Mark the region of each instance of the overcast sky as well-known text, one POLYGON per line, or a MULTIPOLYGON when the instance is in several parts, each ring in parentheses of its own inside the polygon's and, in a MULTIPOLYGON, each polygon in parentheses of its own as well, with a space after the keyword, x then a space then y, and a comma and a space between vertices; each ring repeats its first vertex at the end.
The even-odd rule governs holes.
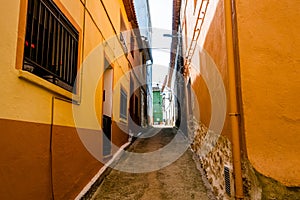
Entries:
MULTIPOLYGON (((153 39, 152 43, 154 44, 152 52, 153 52, 153 66, 152 71, 153 75, 152 80, 153 83, 158 83, 162 84, 168 71, 168 68, 170 60, 170 51, 163 49, 155 49, 161 47, 157 43, 157 41, 161 41, 161 43, 168 41, 172 42, 170 38, 163 38, 161 33, 168 33, 172 28, 172 6, 173 0, 149 0, 149 4, 150 8, 152 25, 153 31, 153 39)), ((171 45, 163 45, 163 47, 168 47, 171 45)))

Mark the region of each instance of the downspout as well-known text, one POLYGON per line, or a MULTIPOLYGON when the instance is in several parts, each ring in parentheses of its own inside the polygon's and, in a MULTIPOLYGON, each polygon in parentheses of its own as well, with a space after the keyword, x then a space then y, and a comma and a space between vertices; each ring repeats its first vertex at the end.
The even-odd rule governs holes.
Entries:
MULTIPOLYGON (((51 112, 50 131, 49 146, 50 146, 49 150, 50 156, 50 184, 51 200, 55 200, 54 185, 53 166, 53 136, 54 116, 54 103, 55 99, 61 100, 72 104, 80 105, 82 100, 82 86, 83 74, 83 70, 80 68, 79 67, 80 73, 80 84, 78 93, 79 95, 79 101, 75 101, 73 100, 55 96, 52 96, 51 105, 51 112)), ((84 59, 84 50, 85 32, 85 28, 86 8, 86 0, 80 2, 84 5, 84 8, 83 22, 82 41, 81 63, 84 59)))
POLYGON ((54 115, 54 101, 55 97, 53 96, 52 95, 51 108, 51 115, 50 130, 49 147, 50 153, 49 157, 50 157, 49 161, 50 169, 50 184, 51 196, 51 200, 53 200, 55 199, 54 195, 54 191, 53 174, 53 131, 54 115))
POLYGON ((84 2, 81 1, 82 5, 83 3, 84 11, 83 16, 82 33, 82 43, 81 50, 82 48, 81 55, 81 61, 79 71, 80 69, 80 79, 78 95, 79 95, 79 101, 77 102, 73 101, 78 105, 80 105, 82 101, 82 97, 83 77, 83 64, 85 57, 84 58, 85 44, 85 28, 86 22, 85 24, 87 8, 86 5, 86 0, 84 0, 84 2))
POLYGON ((54 200, 55 198, 54 183, 53 166, 53 137, 54 119, 54 104, 55 100, 60 100, 71 104, 74 103, 78 105, 78 104, 70 99, 67 99, 62 97, 52 96, 51 105, 51 114, 50 129, 49 148, 50 153, 49 157, 50 157, 49 161, 50 169, 50 186, 51 198, 49 199, 54 200))
POLYGON ((243 188, 242 176, 241 163, 240 133, 239 124, 239 117, 237 100, 236 81, 236 71, 234 50, 233 41, 232 8, 231 0, 225 0, 225 24, 226 34, 227 60, 228 67, 229 89, 229 113, 232 129, 232 139, 233 157, 233 161, 235 188, 235 199, 244 199, 243 188))

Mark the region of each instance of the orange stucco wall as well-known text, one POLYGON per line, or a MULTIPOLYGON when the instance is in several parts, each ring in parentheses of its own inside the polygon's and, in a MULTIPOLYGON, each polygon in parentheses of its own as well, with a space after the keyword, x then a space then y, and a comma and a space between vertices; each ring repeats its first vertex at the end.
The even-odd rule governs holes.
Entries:
MULTIPOLYGON (((0 143, 1 147, 0 156, 1 160, 0 165, 0 174, 1 178, 0 185, 0 199, 50 199, 52 195, 51 188, 51 175, 53 182, 53 190, 55 199, 74 199, 78 193, 90 180, 99 170, 104 165, 99 162, 90 155, 82 144, 76 132, 76 129, 71 127, 54 126, 52 130, 52 147, 50 143, 50 126, 51 125, 0 119, 0 126, 1 138, 0 143), (52 153, 49 152, 51 147, 52 153)), ((93 130, 84 130, 88 132, 93 130)))
MULTIPOLYGON (((52 134, 52 168, 54 199, 74 199, 78 195, 78 191, 80 191, 88 184, 91 179, 100 169, 104 165, 93 157, 82 144, 78 136, 76 128, 71 127, 59 126, 54 126, 52 134)), ((91 134, 94 132, 101 135, 101 131, 84 129, 79 130, 87 134, 91 134)), ((99 155, 101 151, 99 147, 99 155)))
MULTIPOLYGON (((227 97, 228 99, 228 86, 227 63, 226 43, 225 32, 225 26, 224 5, 223 1, 219 1, 219 2, 216 8, 215 14, 212 20, 206 35, 203 48, 198 55, 195 53, 194 57, 199 57, 200 63, 200 77, 192 68, 191 74, 193 85, 193 89, 197 97, 200 111, 200 116, 201 122, 205 124, 208 128, 211 118, 211 98, 209 92, 207 88, 207 83, 203 79, 201 74, 208 73, 206 67, 205 58, 208 54, 213 61, 217 68, 222 78, 225 88, 227 97)), ((231 139, 231 134, 229 118, 227 114, 225 121, 224 127, 222 133, 225 136, 231 139)), ((200 37, 204 37, 201 34, 200 37)), ((227 102, 229 101, 227 98, 227 102)))
POLYGON ((255 169, 264 175, 277 180, 289 186, 300 186, 300 150, 299 146, 300 142, 300 93, 300 81, 299 77, 300 71, 300 33, 300 22, 299 17, 300 9, 300 5, 299 1, 290 1, 286 0, 278 1, 274 0, 268 1, 251 0, 253 1, 236 1, 237 16, 238 36, 240 55, 241 83, 244 113, 245 133, 247 150, 249 159, 255 169))
POLYGON ((116 147, 117 149, 114 149, 114 151, 116 151, 119 149, 117 147, 120 147, 128 141, 128 137, 129 137, 128 133, 124 132, 124 129, 128 129, 127 124, 121 122, 117 123, 114 120, 112 123, 112 128, 114 131, 112 135, 112 143, 117 146, 116 147))
MULTIPOLYGON (((223 1, 219 1, 219 2, 216 9, 214 17, 211 23, 205 39, 204 48, 208 53, 211 57, 215 63, 222 77, 226 92, 227 100, 227 108, 228 106, 228 101, 229 103, 228 94, 228 85, 227 62, 226 44, 225 27, 224 3, 223 1)), ((230 139, 231 139, 231 133, 229 116, 227 113, 222 134, 230 139)))
POLYGON ((49 142, 50 134, 50 126, 48 125, 35 123, 21 122, 10 120, 6 120, 0 119, 0 145, 1 149, 0 154, 0 175, 1 179, 0 184, 0 199, 22 199, 26 196, 26 199, 36 199, 37 195, 41 199, 48 199, 51 197, 50 168, 50 146, 49 142))
POLYGON ((211 119, 211 104, 209 92, 205 82, 202 77, 203 76, 197 76, 193 82, 193 89, 195 93, 199 105, 200 115, 200 121, 207 127, 208 127, 211 119))

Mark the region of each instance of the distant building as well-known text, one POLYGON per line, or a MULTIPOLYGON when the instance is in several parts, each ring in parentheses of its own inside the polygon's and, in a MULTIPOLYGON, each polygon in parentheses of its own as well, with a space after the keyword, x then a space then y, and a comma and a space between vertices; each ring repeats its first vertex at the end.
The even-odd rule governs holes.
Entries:
POLYGON ((152 120, 152 98, 153 100, 152 93, 152 64, 153 62, 151 45, 152 47, 152 26, 151 17, 150 13, 149 0, 130 0, 133 1, 138 24, 141 37, 143 44, 143 49, 144 47, 146 51, 147 50, 146 58, 146 63, 144 63, 144 65, 146 73, 146 80, 143 82, 146 82, 147 98, 146 97, 147 111, 147 121, 148 125, 152 125, 153 121, 152 120))
POLYGON ((174 126, 175 124, 175 107, 174 96, 172 91, 165 88, 165 89, 162 93, 162 98, 163 116, 163 120, 165 124, 166 125, 170 126, 174 126))
POLYGON ((163 122, 163 106, 162 104, 163 102, 160 88, 158 87, 153 87, 153 124, 155 125, 162 124, 163 122))

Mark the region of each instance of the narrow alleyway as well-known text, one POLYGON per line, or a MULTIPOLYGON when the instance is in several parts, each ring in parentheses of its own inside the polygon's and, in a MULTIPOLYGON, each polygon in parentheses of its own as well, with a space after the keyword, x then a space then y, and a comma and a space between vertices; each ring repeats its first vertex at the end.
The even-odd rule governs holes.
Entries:
MULTIPOLYGON (((145 200, 152 199, 150 200, 169 199, 178 199, 183 200, 198 199, 202 200, 213 199, 210 195, 207 194, 206 188, 201 178, 201 174, 197 169, 192 157, 192 152, 188 149, 181 157, 170 165, 162 169, 147 173, 129 173, 116 170, 112 170, 110 174, 103 181, 93 196, 93 200, 108 199, 136 200, 140 199, 145 200)), ((137 139, 127 151, 139 153, 152 152, 168 144, 174 137, 176 130, 171 128, 163 129, 151 137, 137 139)), ((124 165, 128 160, 127 156, 121 158, 117 165, 124 165)), ((158 129, 153 129, 153 132, 158 129)))

